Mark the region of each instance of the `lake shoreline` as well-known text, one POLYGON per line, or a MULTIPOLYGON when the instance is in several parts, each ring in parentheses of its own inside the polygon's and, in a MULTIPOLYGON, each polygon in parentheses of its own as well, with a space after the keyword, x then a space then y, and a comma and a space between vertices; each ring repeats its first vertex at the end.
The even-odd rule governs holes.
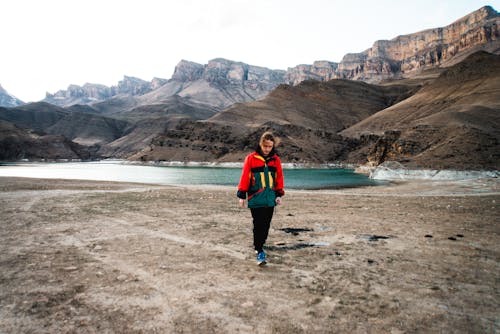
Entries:
MULTIPOLYGON (((107 181, 135 182, 139 183, 173 185, 201 184, 214 185, 227 185, 236 186, 241 176, 241 168, 233 166, 229 167, 199 166, 164 166, 137 164, 129 164, 113 161, 87 163, 78 162, 58 163, 19 163, 0 166, 0 176, 25 177, 34 177, 60 179, 81 179, 107 181)), ((381 182, 356 173, 351 169, 325 168, 318 169, 306 168, 284 169, 286 187, 292 189, 320 189, 334 187, 375 185, 381 182)))
MULTIPOLYGON (((395 162, 387 162, 379 166, 373 166, 345 163, 331 163, 282 163, 284 169, 345 169, 354 171, 357 174, 364 175, 371 179, 383 181, 414 180, 447 180, 454 181, 468 179, 495 178, 500 178, 500 170, 465 170, 449 169, 407 168, 400 164, 395 162)), ((6 161, 0 162, 0 166, 6 166, 25 165, 41 163, 53 163, 57 164, 74 163, 90 163, 115 164, 135 166, 168 167, 183 167, 232 168, 242 168, 243 162, 216 162, 194 161, 134 161, 119 159, 109 159, 84 161, 77 159, 59 159, 61 160, 47 161, 43 160, 37 161, 30 161, 26 160, 16 161, 6 161)))

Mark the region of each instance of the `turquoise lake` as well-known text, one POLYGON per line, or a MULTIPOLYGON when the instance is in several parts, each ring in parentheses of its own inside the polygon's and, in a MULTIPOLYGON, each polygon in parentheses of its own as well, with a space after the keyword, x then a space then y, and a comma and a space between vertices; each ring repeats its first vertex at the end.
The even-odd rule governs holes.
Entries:
MULTIPOLYGON (((237 186, 241 173, 241 168, 229 167, 192 167, 152 166, 124 164, 119 162, 67 162, 63 163, 13 163, 0 165, 0 176, 42 178, 95 180, 108 181, 131 182, 168 185, 210 185, 237 186)), ((358 174, 350 169, 328 168, 284 168, 285 188, 292 189, 318 189, 348 187, 369 186, 381 184, 381 181, 373 180, 364 175, 358 174)))

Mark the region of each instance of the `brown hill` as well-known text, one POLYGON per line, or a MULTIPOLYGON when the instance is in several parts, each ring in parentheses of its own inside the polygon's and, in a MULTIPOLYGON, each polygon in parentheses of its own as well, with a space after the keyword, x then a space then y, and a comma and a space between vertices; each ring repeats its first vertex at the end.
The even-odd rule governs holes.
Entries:
POLYGON ((190 120, 190 117, 176 116, 168 116, 164 117, 156 117, 146 118, 129 125, 124 131, 123 136, 101 147, 98 154, 109 157, 122 158, 126 158, 150 145, 153 139, 159 135, 167 131, 170 132, 180 121, 190 120))
POLYGON ((67 109, 44 102, 36 102, 13 108, 0 108, 0 119, 10 122, 21 128, 33 130, 43 134, 47 134, 60 135, 85 145, 103 144, 114 140, 122 136, 124 128, 129 124, 127 122, 118 120, 93 113, 88 111, 94 110, 83 107, 70 107, 73 109, 67 109))
POLYGON ((46 129, 55 124, 67 115, 67 111, 60 107, 55 106, 45 102, 37 102, 11 108, 0 108, 0 119, 10 122, 21 128, 32 129, 36 131, 45 132, 46 129))
POLYGON ((78 159, 85 160, 95 157, 95 153, 91 149, 77 144, 69 140, 62 136, 50 135, 41 135, 29 130, 19 128, 10 122, 0 120, 0 160, 7 161, 18 161, 23 159, 36 160, 78 159))
POLYGON ((405 100, 369 117, 340 133, 343 137, 358 138, 365 142, 370 136, 379 142, 374 146, 366 146, 360 151, 369 150, 369 161, 376 165, 386 160, 397 160, 411 166, 442 168, 490 168, 499 169, 500 155, 500 56, 483 52, 479 52, 467 58, 462 62, 443 72, 436 80, 420 89, 416 94, 405 100))
POLYGON ((404 80, 405 85, 398 85, 398 81, 377 85, 345 80, 334 80, 327 82, 306 81, 295 87, 281 85, 263 100, 236 105, 204 121, 182 121, 153 139, 147 148, 131 156, 130 159, 153 160, 241 161, 245 153, 252 149, 260 133, 269 128, 282 138, 281 155, 286 162, 345 162, 376 165, 389 160, 398 161, 409 167, 448 168, 457 169, 499 169, 499 149, 500 71, 499 56, 481 52, 468 57, 465 61, 442 71, 422 75, 421 79, 404 80))
POLYGON ((217 108, 206 104, 195 102, 187 98, 184 98, 177 95, 172 95, 152 104, 145 104, 129 109, 122 109, 112 112, 107 112, 106 115, 131 121, 136 121, 149 118, 168 117, 187 117, 197 120, 206 119, 212 116, 221 110, 217 108))
POLYGON ((361 120, 376 112, 401 100, 418 90, 418 86, 375 86, 360 82, 341 80, 334 80, 329 82, 306 81, 297 86, 281 85, 263 100, 235 105, 226 110, 220 112, 206 121, 183 121, 153 139, 150 146, 129 158, 144 160, 156 160, 237 161, 242 159, 244 152, 252 148, 261 132, 267 129, 271 129, 282 138, 283 144, 279 150, 286 160, 293 162, 327 162, 341 160, 353 142, 335 134, 340 130, 361 120))
POLYGON ((281 125, 296 125, 309 129, 319 129, 337 132, 356 123, 372 114, 408 97, 419 88, 397 85, 384 87, 367 84, 359 81, 339 80, 334 80, 323 82, 309 80, 303 82, 296 86, 281 85, 262 100, 248 103, 235 105, 221 112, 208 120, 212 122, 228 124, 236 126, 256 127, 271 122, 281 125))
POLYGON ((197 120, 206 119, 212 116, 220 110, 205 104, 197 103, 177 95, 174 95, 163 100, 159 103, 148 105, 139 106, 132 109, 114 113, 113 116, 118 118, 127 120, 130 124, 124 131, 123 136, 107 143, 99 151, 104 155, 122 158, 129 156, 148 146, 153 138, 163 133, 172 129, 184 120, 197 120))
POLYGON ((107 143, 111 142, 123 136, 124 130, 129 124, 128 122, 98 115, 81 112, 68 112, 66 116, 53 125, 44 130, 49 134, 62 135, 68 139, 80 144, 89 146, 97 144, 101 145, 107 143))

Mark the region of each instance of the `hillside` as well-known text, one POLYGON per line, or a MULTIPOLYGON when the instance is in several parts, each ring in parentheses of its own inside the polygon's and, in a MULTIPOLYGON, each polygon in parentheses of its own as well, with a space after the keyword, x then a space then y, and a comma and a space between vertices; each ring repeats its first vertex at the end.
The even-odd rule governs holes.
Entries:
POLYGON ((47 160, 68 159, 87 160, 96 157, 92 147, 85 147, 77 144, 69 140, 62 136, 50 135, 42 135, 28 130, 22 129, 7 121, 0 120, 0 156, 2 161, 18 161, 23 159, 34 160, 47 160))
POLYGON ((295 162, 324 162, 340 160, 351 142, 347 142, 335 133, 358 122, 372 114, 410 96, 420 86, 377 86, 355 81, 333 80, 329 82, 306 81, 297 86, 281 85, 260 101, 237 104, 204 121, 188 121, 180 123, 173 129, 166 131, 152 141, 151 145, 144 150, 132 156, 131 159, 150 160, 203 160, 238 161, 243 158, 243 151, 251 149, 261 132, 270 128, 282 137, 283 143, 280 151, 285 159, 295 162))
POLYGON ((12 95, 0 85, 0 107, 15 107, 24 104, 24 102, 23 102, 14 96, 12 95))
POLYGON ((388 80, 410 78, 420 75, 423 71, 450 66, 481 50, 496 54, 500 54, 500 14, 490 6, 485 6, 443 27, 438 27, 396 37, 390 40, 379 40, 374 42, 372 46, 361 52, 346 54, 339 63, 322 59, 311 64, 302 64, 283 70, 275 70, 221 58, 210 59, 207 64, 200 64, 182 59, 177 65, 171 78, 167 80, 155 78, 149 82, 137 78, 126 76, 115 86, 108 87, 98 84, 71 85, 66 89, 47 95, 43 101, 65 107, 77 104, 99 105, 96 108, 105 113, 127 110, 140 106, 159 103, 163 100, 174 95, 222 110, 234 104, 259 100, 280 84, 296 85, 306 80, 328 81, 334 79, 358 80, 370 83, 378 83, 388 80))
POLYGON ((299 65, 287 71, 286 79, 288 83, 296 84, 307 79, 323 80, 340 79, 360 80, 371 83, 379 83, 384 80, 393 79, 413 78, 426 70, 451 66, 463 60, 470 55, 479 51, 485 51, 496 54, 500 54, 500 14, 490 6, 485 6, 443 27, 438 27, 396 37, 390 40, 378 40, 369 48, 362 52, 346 54, 339 63, 320 61, 315 62, 311 65, 299 65))
POLYGON ((44 102, 37 102, 28 104, 13 108, 0 108, 0 120, 4 120, 10 122, 18 127, 35 131, 41 134, 51 134, 64 137, 84 145, 89 145, 100 144, 112 141, 122 136, 124 128, 129 124, 124 121, 118 120, 89 112, 88 108, 83 106, 79 108, 73 106, 70 110, 63 108, 44 102))
POLYGON ((64 107, 42 102, 0 109, 0 118, 29 134, 37 133, 41 136, 52 134, 86 146, 96 156, 138 160, 223 161, 241 161, 246 153, 251 150, 262 131, 272 130, 283 139, 279 152, 286 162, 325 163, 331 162, 378 165, 387 161, 395 161, 412 168, 499 169, 499 139, 500 82, 499 73, 500 33, 498 26, 500 15, 492 7, 486 6, 444 27, 431 29, 400 36, 388 41, 376 41, 371 48, 356 54, 347 54, 341 62, 318 61, 311 65, 300 65, 287 71, 273 70, 220 58, 201 64, 183 60, 177 66, 171 79, 154 79, 150 82, 127 76, 116 86, 109 88, 101 85, 87 84, 82 87, 72 85, 67 90, 48 95, 47 99, 64 107))
POLYGON ((305 128, 326 130, 336 132, 354 124, 366 118, 374 113, 410 96, 414 91, 418 90, 419 86, 389 86, 385 87, 372 85, 357 81, 341 80, 332 80, 328 82, 305 81, 296 86, 282 85, 275 89, 266 97, 258 101, 235 105, 215 115, 208 121, 236 126, 256 127, 268 122, 284 125, 298 125, 305 128))
POLYGON ((462 62, 440 72, 433 72, 418 79, 387 82, 382 85, 372 85, 361 82, 344 80, 332 80, 328 82, 307 81, 295 86, 281 85, 260 101, 237 104, 203 121, 189 121, 181 122, 153 139, 148 147, 128 158, 135 160, 226 161, 240 161, 253 146, 262 131, 270 129, 283 139, 279 150, 284 162, 338 162, 375 165, 388 161, 397 161, 411 168, 500 169, 499 143, 500 77, 499 57, 482 51, 467 58, 462 62))
POLYGON ((374 134, 379 142, 372 150, 369 160, 375 165, 387 160, 395 160, 422 167, 445 168, 500 168, 500 112, 500 56, 480 51, 445 71, 433 82, 425 86, 410 98, 383 110, 339 133, 344 137, 365 139, 374 134))

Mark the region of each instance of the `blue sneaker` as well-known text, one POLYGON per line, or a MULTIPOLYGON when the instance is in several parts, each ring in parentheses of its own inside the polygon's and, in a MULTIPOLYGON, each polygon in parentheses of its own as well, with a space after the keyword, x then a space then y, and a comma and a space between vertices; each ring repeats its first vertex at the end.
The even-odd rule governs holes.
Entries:
POLYGON ((263 251, 259 252, 258 252, 256 257, 257 261, 258 266, 259 265, 263 265, 266 264, 266 253, 263 251))

